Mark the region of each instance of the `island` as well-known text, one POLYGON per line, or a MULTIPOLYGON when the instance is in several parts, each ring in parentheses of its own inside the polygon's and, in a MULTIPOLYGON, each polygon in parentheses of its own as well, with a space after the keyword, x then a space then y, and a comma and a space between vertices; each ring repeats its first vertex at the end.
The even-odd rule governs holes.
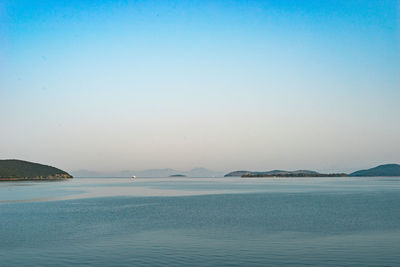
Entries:
POLYGON ((0 160, 0 181, 34 181, 57 180, 62 180, 74 178, 71 175, 64 171, 54 167, 36 163, 21 160, 13 159, 9 159, 5 160, 0 160))
POLYGON ((342 173, 320 173, 315 171, 307 170, 286 171, 284 170, 275 170, 262 172, 258 172, 243 170, 231 172, 223 176, 226 177, 243 177, 247 178, 256 177, 349 177, 369 177, 373 176, 377 177, 392 176, 400 176, 400 164, 384 164, 370 169, 362 170, 357 171, 350 174, 342 173))
POLYGON ((168 176, 170 177, 188 177, 186 175, 180 174, 174 174, 172 175, 168 176))
POLYGON ((224 175, 224 177, 243 177, 241 176, 249 174, 253 173, 251 171, 241 170, 239 171, 234 171, 224 175))
POLYGON ((385 165, 380 165, 376 167, 364 170, 361 170, 351 173, 350 176, 361 176, 365 177, 378 176, 400 176, 400 165, 398 164, 383 164, 385 165))
POLYGON ((226 174, 225 177, 243 177, 247 178, 268 177, 345 177, 349 175, 345 173, 320 173, 315 171, 305 170, 288 171, 282 170, 273 170, 271 171, 260 172, 246 171, 236 171, 226 174))
POLYGON ((249 177, 247 178, 256 177, 345 177, 349 175, 345 173, 320 173, 315 171, 303 170, 290 171, 278 170, 272 170, 274 171, 262 172, 253 172, 242 175, 241 177, 249 177))

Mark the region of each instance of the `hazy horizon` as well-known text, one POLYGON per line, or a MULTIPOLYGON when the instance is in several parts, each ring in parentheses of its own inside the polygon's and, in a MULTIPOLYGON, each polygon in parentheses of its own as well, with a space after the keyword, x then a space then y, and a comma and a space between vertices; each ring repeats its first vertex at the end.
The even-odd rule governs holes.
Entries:
POLYGON ((239 170, 264 171, 274 169, 292 170, 307 169, 325 172, 350 172, 387 163, 400 163, 400 1, 230 1, 69 1, 40 2, 6 0, 0 3, 0 159, 16 158, 51 165, 70 171, 83 169, 104 172, 169 168, 183 170, 201 167, 223 172, 239 170))

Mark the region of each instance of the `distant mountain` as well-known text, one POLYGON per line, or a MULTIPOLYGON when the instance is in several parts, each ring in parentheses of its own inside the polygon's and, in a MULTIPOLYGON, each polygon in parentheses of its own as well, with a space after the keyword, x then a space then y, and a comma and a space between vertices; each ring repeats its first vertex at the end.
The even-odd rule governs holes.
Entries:
POLYGON ((237 171, 226 174, 225 177, 237 176, 244 177, 276 177, 274 176, 281 177, 336 177, 347 176, 347 174, 343 173, 324 174, 316 172, 317 171, 303 170, 290 171, 280 170, 273 170, 271 171, 261 172, 241 171, 237 171))
POLYGON ((357 171, 350 174, 350 176, 400 176, 400 165, 398 164, 384 164, 386 165, 381 165, 370 169, 362 170, 357 171))
POLYGON ((140 171, 131 171, 132 175, 134 175, 138 177, 156 177, 154 178, 161 177, 167 177, 171 175, 173 175, 177 173, 181 173, 181 171, 176 170, 167 168, 165 169, 152 169, 140 171))
POLYGON ((0 160, 0 181, 19 180, 55 180, 71 178, 73 177, 66 172, 61 170, 54 167, 26 161, 12 159, 8 160, 0 160))
POLYGON ((138 177, 168 177, 168 176, 179 172, 179 171, 171 169, 148 169, 150 170, 137 171, 131 170, 127 170, 116 172, 100 172, 88 170, 82 170, 72 171, 72 173, 75 177, 96 178, 122 178, 131 177, 134 175, 138 177))
POLYGON ((130 177, 134 175, 137 177, 150 178, 159 178, 168 177, 177 174, 181 174, 187 177, 196 177, 200 178, 217 177, 222 177, 224 173, 220 172, 211 170, 204 168, 195 168, 189 171, 183 171, 172 169, 167 168, 165 169, 151 169, 139 171, 130 170, 126 170, 118 172, 100 172, 85 170, 81 170, 73 171, 72 174, 76 177, 105 178, 130 177))
POLYGON ((208 168, 195 168, 187 172, 184 172, 185 175, 189 177, 203 178, 212 177, 223 177, 223 172, 216 171, 207 169, 208 168))

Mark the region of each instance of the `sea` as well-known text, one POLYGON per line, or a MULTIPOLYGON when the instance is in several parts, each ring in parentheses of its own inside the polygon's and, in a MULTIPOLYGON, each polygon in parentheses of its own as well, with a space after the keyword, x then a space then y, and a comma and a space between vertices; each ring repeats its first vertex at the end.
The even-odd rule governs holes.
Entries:
POLYGON ((78 178, 56 182, 0 182, 0 266, 325 266, 400 266, 400 177, 278 178, 230 178, 78 178))

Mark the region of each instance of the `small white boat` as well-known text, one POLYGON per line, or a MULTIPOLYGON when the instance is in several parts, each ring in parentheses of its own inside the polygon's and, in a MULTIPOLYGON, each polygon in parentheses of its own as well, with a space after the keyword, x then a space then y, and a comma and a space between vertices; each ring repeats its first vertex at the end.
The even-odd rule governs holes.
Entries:
POLYGON ((134 179, 137 177, 135 176, 130 177, 133 179, 134 179))

